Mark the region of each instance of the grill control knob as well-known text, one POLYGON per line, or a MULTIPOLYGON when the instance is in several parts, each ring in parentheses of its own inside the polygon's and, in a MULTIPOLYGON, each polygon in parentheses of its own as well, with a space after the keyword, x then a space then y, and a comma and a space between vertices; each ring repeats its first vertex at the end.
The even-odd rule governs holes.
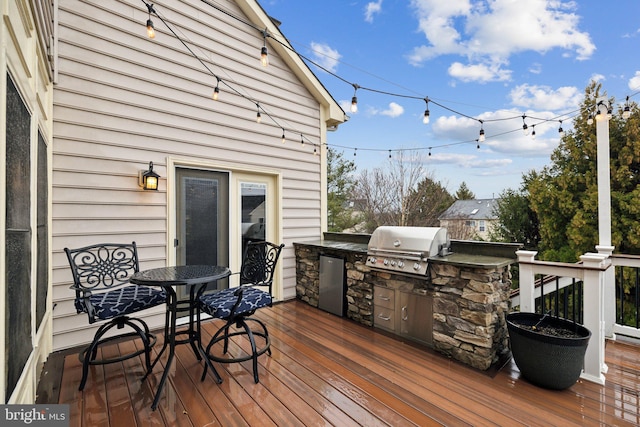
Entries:
POLYGON ((399 268, 403 268, 404 266, 404 262, 402 261, 398 261, 397 265, 398 265, 399 268))
POLYGON ((417 271, 421 269, 421 265, 419 263, 415 263, 413 267, 415 271, 416 270, 417 271))
POLYGON ((368 259, 369 263, 375 264, 376 262, 376 258, 374 257, 369 257, 368 259))
POLYGON ((384 259, 383 263, 385 264, 383 265, 388 265, 389 264, 389 260, 388 259, 384 259))
POLYGON ((398 263, 394 260, 391 261, 391 266, 394 266, 398 263))

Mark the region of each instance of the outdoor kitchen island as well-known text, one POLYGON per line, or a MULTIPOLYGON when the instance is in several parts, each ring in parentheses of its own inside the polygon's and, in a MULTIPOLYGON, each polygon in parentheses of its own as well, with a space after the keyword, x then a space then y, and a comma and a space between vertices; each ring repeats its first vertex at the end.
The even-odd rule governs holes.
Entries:
POLYGON ((321 254, 343 258, 346 272, 346 317, 367 326, 376 327, 428 346, 456 360, 481 370, 485 370, 508 357, 508 337, 505 317, 509 310, 509 293, 511 285, 509 266, 516 262, 515 252, 520 245, 452 240, 447 254, 429 257, 430 274, 423 276, 386 271, 367 265, 369 234, 324 233, 324 240, 294 243, 297 279, 296 298, 318 308, 319 294, 319 262, 321 254), (408 329, 402 326, 402 320, 415 315, 417 320, 408 329))

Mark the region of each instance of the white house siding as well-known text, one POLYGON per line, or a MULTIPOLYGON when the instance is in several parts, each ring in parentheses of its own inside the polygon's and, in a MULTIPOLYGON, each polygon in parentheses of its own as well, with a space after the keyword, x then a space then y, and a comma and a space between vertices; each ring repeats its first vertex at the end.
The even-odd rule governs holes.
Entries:
MULTIPOLYGON (((248 98, 255 100, 278 121, 278 126, 263 112, 262 125, 255 122, 257 106, 222 84, 218 102, 210 99, 217 80, 188 51, 157 17, 152 16, 157 35, 153 41, 146 37, 147 7, 139 0, 59 0, 59 59, 58 82, 54 95, 53 214, 53 253, 54 349, 61 349, 89 341, 95 329, 87 325, 85 316, 76 314, 70 292, 71 276, 63 249, 99 242, 138 242, 142 269, 169 265, 170 259, 172 188, 167 186, 167 161, 222 165, 233 171, 266 171, 274 173, 280 186, 278 239, 286 245, 281 264, 281 298, 295 297, 295 272, 294 241, 320 238, 323 220, 322 156, 314 156, 311 142, 320 143, 326 131, 327 109, 310 91, 277 51, 283 49, 268 42, 270 66, 262 68, 258 59, 263 42, 262 33, 198 0, 153 2, 156 10, 214 73, 248 98), (137 187, 137 170, 146 169, 150 160, 161 177, 158 192, 144 192, 137 187), (287 144, 281 144, 282 127, 286 128, 287 144), (305 146, 300 145, 301 134, 305 136, 305 146)), ((235 16, 245 16, 234 0, 214 3, 235 16)), ((162 306, 145 317, 152 327, 164 323, 162 306)), ((244 5, 255 11, 255 3, 244 0, 244 5)))

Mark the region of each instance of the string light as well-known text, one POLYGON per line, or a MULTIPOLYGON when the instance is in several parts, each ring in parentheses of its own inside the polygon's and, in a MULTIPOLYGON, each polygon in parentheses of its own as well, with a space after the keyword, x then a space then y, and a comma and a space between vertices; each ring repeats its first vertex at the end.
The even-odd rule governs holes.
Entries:
POLYGON ((316 146, 314 145, 313 155, 316 156, 318 155, 318 152, 316 146))
POLYGON ((257 111, 256 117, 256 121, 257 123, 261 123, 262 119, 261 116, 260 107, 259 103, 256 103, 257 111))
POLYGON ((423 118, 423 122, 424 124, 428 124, 430 120, 430 113, 428 105, 429 101, 428 97, 425 97, 424 99, 426 104, 426 108, 424 112, 423 118))
MULTIPOLYGON (((430 119, 429 102, 432 102, 440 107, 453 113, 480 122, 481 126, 479 137, 476 141, 479 149, 480 142, 484 142, 485 136, 482 120, 472 117, 441 104, 428 98, 391 93, 369 88, 365 88, 350 82, 335 74, 297 52, 287 43, 281 42, 268 33, 268 29, 261 30, 251 23, 230 14, 214 5, 207 2, 212 7, 225 13, 262 33, 264 44, 261 50, 261 61, 264 66, 268 66, 268 54, 266 38, 270 37, 276 42, 282 44, 284 48, 291 50, 305 60, 317 66, 337 78, 353 86, 354 92, 352 99, 351 112, 356 113, 358 109, 357 102, 357 91, 361 89, 399 97, 425 100, 426 108, 423 117, 423 122, 428 124, 430 119)), ((153 31, 153 35, 149 34, 150 38, 156 34, 151 17, 152 12, 158 17, 185 47, 217 80, 212 96, 216 101, 220 90, 219 85, 221 79, 216 76, 202 60, 198 57, 153 8, 153 4, 148 4, 145 0, 141 0, 147 6, 149 13, 148 25, 153 31)), ((533 117, 528 118, 543 122, 559 121, 560 125, 558 131, 561 137, 565 136, 562 127, 562 120, 554 119, 540 119, 533 117)), ((628 95, 622 114, 622 118, 628 118, 631 114, 628 95)), ((526 121, 527 116, 522 114, 524 135, 529 135, 529 130, 526 121)), ((470 143, 474 140, 445 144, 436 148, 470 143)), ((501 121, 514 119, 519 116, 492 119, 487 121, 501 121)), ((260 105, 254 100, 258 109, 256 118, 259 123, 261 119, 260 105)), ((252 100, 227 84, 223 82, 241 97, 252 100)), ((606 114, 608 118, 612 118, 612 110, 609 106, 606 114)), ((588 124, 593 124, 593 116, 589 113, 588 124)), ((277 122, 266 110, 262 109, 278 126, 277 122)), ((530 125, 533 132, 532 137, 535 137, 535 125, 530 125)), ((392 151, 403 151, 401 150, 389 150, 389 158, 392 158, 392 151)), ((304 145, 304 135, 301 133, 301 144, 304 145)), ((285 142, 285 129, 283 126, 283 142, 285 142)), ((354 158, 357 154, 357 148, 354 148, 354 158)), ((570 118, 570 113, 561 115, 570 118)), ((431 156, 431 151, 433 147, 429 147, 429 156, 431 156)), ((598 109, 597 115, 604 116, 598 109)), ((318 153, 315 143, 314 152, 318 153)), ((595 117, 600 120, 605 117, 595 117)), ((382 151, 377 149, 370 149, 374 151, 382 151)))
POLYGON ((629 103, 629 97, 627 94, 625 104, 622 115, 622 118, 625 119, 625 120, 630 118, 631 114, 629 103))
POLYGON ((153 7, 153 4, 147 4, 149 15, 148 19, 146 23, 147 34, 150 39, 154 39, 155 37, 155 30, 154 25, 151 19, 151 14, 152 12, 156 13, 153 7))
POLYGON ((355 84, 352 84, 354 88, 354 94, 352 98, 350 110, 353 113, 357 113, 358 109, 357 102, 357 97, 356 95, 357 91, 360 87, 359 85, 354 83, 355 84))
POLYGON ((283 144, 286 143, 285 130, 286 129, 282 128, 282 134, 281 141, 283 144))
POLYGON ((592 125, 594 121, 593 116, 590 112, 588 116, 587 123, 588 125, 592 125))
POLYGON ((535 125, 536 124, 532 125, 532 131, 531 135, 532 139, 535 139, 536 137, 535 125))
POLYGON ((263 36, 264 44, 262 48, 261 49, 261 65, 266 68, 269 64, 268 54, 268 50, 266 44, 266 40, 268 35, 267 30, 266 28, 263 32, 263 36))
POLYGON ((353 156, 356 157, 357 153, 357 148, 354 148, 354 151, 353 156))
POLYGON ((212 99, 215 101, 217 101, 219 97, 220 89, 219 90, 220 77, 219 79, 216 75, 217 82, 212 95, 212 99))
POLYGON ((304 146, 304 138, 302 134, 300 135, 301 137, 301 146, 304 146))
POLYGON ((529 134, 528 126, 525 121, 526 115, 523 115, 522 117, 523 121, 523 125, 522 128, 525 136, 528 136, 529 134))
POLYGON ((475 147, 479 150, 480 149, 480 145, 479 140, 476 140, 477 144, 477 147, 475 147))

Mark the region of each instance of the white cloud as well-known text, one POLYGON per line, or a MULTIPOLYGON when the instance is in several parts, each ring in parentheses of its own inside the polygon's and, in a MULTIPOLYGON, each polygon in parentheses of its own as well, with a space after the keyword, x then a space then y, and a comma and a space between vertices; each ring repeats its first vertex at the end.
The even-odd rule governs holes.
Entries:
POLYGON ((542 71, 542 64, 538 63, 533 63, 529 68, 529 72, 533 74, 540 74, 542 71))
POLYGON ((394 102, 391 102, 386 110, 371 109, 370 112, 373 115, 382 115, 394 118, 401 116, 404 112, 404 108, 400 105, 394 102))
POLYGON ((482 83, 497 81, 508 81, 511 77, 511 71, 503 69, 499 63, 481 64, 475 64, 465 65, 459 62, 455 62, 449 67, 448 71, 449 75, 465 82, 469 82, 474 81, 482 83))
MULTIPOLYGON (((489 2, 474 0, 411 0, 411 4, 416 13, 419 24, 419 29, 426 37, 428 44, 416 47, 407 59, 414 65, 420 65, 428 60, 441 55, 453 54, 467 57, 470 63, 490 64, 487 70, 496 70, 506 63, 511 55, 519 52, 532 51, 543 53, 553 49, 561 49, 580 60, 589 59, 595 50, 589 34, 579 30, 579 16, 575 14, 576 3, 553 0, 530 0, 526 1, 496 0, 489 2)), ((495 75, 493 79, 504 79, 509 70, 501 70, 503 74, 495 75)), ((457 67, 461 69, 466 67, 458 63, 457 67)))
POLYGON ((561 87, 555 90, 547 86, 541 86, 524 84, 515 87, 509 94, 512 104, 521 107, 537 109, 545 109, 554 111, 578 107, 583 97, 581 91, 576 87, 561 87))
POLYGON ((595 73, 591 76, 590 80, 596 82, 598 82, 606 80, 605 76, 601 74, 595 73))
POLYGON ((340 59, 342 55, 336 50, 327 45, 328 44, 312 42, 311 46, 313 57, 313 61, 317 63, 321 66, 327 70, 331 72, 335 72, 337 68, 340 59))
POLYGON ((365 21, 371 23, 372 23, 374 19, 374 15, 378 15, 381 11, 382 1, 384 0, 379 0, 376 2, 370 2, 366 5, 365 10, 365 21))
POLYGON ((628 86, 630 90, 635 91, 639 89, 640 89, 640 71, 636 71, 635 76, 630 79, 628 83, 628 86))

